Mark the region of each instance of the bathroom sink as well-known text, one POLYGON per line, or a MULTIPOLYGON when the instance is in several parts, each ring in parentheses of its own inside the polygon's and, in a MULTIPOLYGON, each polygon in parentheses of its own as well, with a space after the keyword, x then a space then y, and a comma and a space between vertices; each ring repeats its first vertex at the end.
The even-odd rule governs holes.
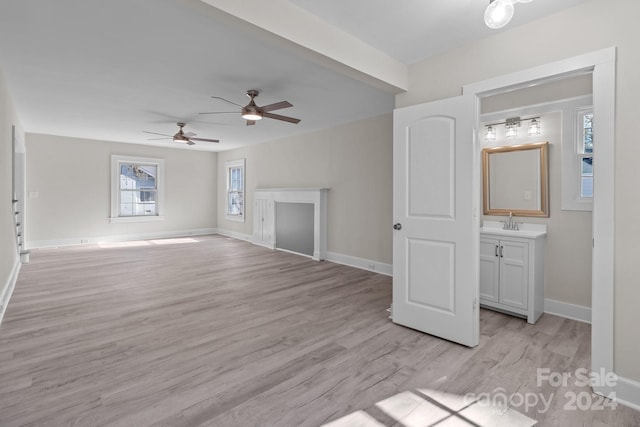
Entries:
POLYGON ((546 235, 546 224, 518 223, 518 230, 507 230, 503 229, 503 223, 499 221, 483 221, 483 225, 480 229, 480 233, 489 233, 503 236, 529 238, 538 238, 546 235))

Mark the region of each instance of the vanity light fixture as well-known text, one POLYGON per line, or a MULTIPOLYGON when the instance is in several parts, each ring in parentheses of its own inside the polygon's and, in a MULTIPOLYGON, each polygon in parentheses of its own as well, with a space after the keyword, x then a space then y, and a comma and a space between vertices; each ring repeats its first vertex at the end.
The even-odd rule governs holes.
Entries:
POLYGON ((495 130, 493 126, 489 125, 490 126, 486 126, 485 133, 485 140, 489 141, 493 141, 496 140, 496 134, 495 130))
POLYGON ((489 0, 489 4, 486 9, 484 16, 485 24, 492 29, 498 29, 503 27, 509 23, 514 14, 514 3, 527 3, 533 0, 489 0))
POLYGON ((528 129, 528 135, 531 136, 539 135, 541 130, 540 128, 540 124, 539 119, 535 118, 534 118, 530 121, 528 129))
POLYGON ((492 141, 496 140, 496 127, 500 125, 505 125, 506 131, 504 136, 508 139, 514 139, 518 137, 517 129, 521 126, 521 121, 529 121, 528 130, 528 135, 531 136, 539 135, 541 132, 541 121, 539 116, 526 118, 516 117, 508 118, 503 122, 485 125, 485 141, 492 141))

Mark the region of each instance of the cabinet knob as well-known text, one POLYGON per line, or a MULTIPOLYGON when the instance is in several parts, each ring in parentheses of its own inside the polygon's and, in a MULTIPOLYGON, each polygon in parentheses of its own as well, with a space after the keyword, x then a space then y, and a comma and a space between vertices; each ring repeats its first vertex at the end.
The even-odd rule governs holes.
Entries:
POLYGON ((398 231, 402 229, 402 225, 399 223, 397 223, 393 225, 394 230, 398 230, 398 231))

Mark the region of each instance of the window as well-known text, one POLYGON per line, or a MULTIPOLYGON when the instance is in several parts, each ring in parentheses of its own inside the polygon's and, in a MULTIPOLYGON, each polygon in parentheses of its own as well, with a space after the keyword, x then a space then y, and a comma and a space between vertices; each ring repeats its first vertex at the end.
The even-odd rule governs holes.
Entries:
POLYGON ((160 159, 138 158, 113 155, 112 159, 111 222, 122 222, 149 221, 162 219, 164 175, 164 160, 160 159))
POLYGON ((245 159, 239 159, 241 160, 230 161, 225 163, 226 168, 227 188, 226 197, 227 195, 226 208, 226 218, 230 220, 244 222, 245 212, 244 198, 245 188, 245 159))
POLYGON ((593 198, 593 192, 593 114, 591 110, 579 112, 577 122, 579 127, 578 132, 578 148, 577 152, 580 168, 580 198, 593 198))
POLYGON ((594 176, 593 172, 594 152, 593 125, 594 116, 591 104, 591 96, 574 99, 566 103, 563 109, 563 127, 562 150, 562 210, 591 211, 593 204, 593 196, 594 176))

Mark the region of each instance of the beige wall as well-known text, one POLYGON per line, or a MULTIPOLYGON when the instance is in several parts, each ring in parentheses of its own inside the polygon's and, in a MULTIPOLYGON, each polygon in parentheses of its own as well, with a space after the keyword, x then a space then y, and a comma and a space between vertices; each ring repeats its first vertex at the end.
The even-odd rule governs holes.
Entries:
POLYGON ((1 71, 0 72, 0 296, 2 296, 5 288, 11 279, 11 274, 18 260, 13 215, 13 205, 11 201, 13 197, 11 185, 12 181, 12 125, 17 126, 17 131, 23 139, 23 135, 18 121, 13 103, 1 71))
POLYGON ((101 237, 178 232, 187 230, 216 228, 216 181, 217 154, 208 152, 156 147, 27 133, 26 137, 27 153, 27 192, 38 192, 38 198, 27 198, 28 246, 55 243, 80 243, 82 239, 91 241, 101 237), (165 159, 165 196, 166 208, 164 221, 129 223, 110 223, 110 165, 112 154, 159 158, 165 159))
POLYGON ((580 5, 523 26, 517 27, 410 66, 409 91, 396 97, 396 105, 400 107, 460 95, 463 85, 607 47, 617 46, 615 173, 615 323, 614 346, 615 369, 618 374, 640 381, 640 342, 635 325, 640 324, 640 313, 637 309, 637 303, 640 299, 638 248, 640 237, 640 201, 637 190, 637 160, 640 156, 637 120, 640 110, 637 99, 640 89, 640 51, 637 47, 640 31, 638 24, 640 4, 637 0, 591 0, 580 5))
POLYGON ((289 187, 330 187, 328 195, 328 251, 336 253, 390 264, 392 260, 392 118, 391 114, 339 126, 335 128, 283 139, 251 147, 218 153, 218 228, 248 235, 252 234, 253 208, 253 189, 258 188, 289 187), (225 220, 225 200, 226 182, 224 165, 226 161, 246 158, 246 223, 239 223, 225 220))

